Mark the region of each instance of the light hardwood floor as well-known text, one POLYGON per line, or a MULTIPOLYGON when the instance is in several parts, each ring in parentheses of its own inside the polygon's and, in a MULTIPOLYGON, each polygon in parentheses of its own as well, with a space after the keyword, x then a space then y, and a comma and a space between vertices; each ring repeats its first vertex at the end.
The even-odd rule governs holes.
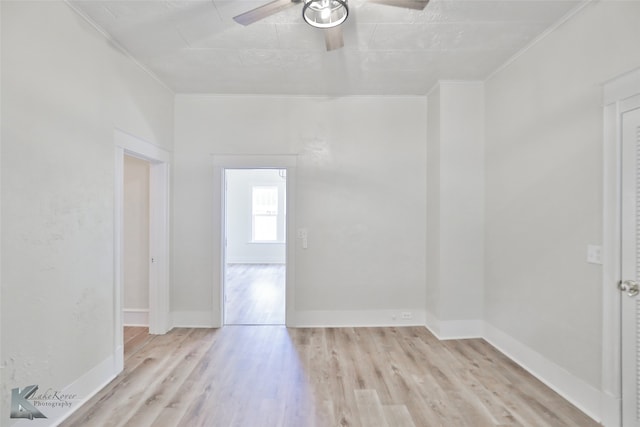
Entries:
POLYGON ((176 329, 163 336, 146 336, 138 330, 138 341, 129 340, 124 371, 61 426, 256 427, 323 427, 352 426, 368 427, 487 426, 565 426, 588 427, 597 424, 483 340, 461 340, 440 342, 423 327, 383 328, 326 328, 288 329, 282 326, 227 326, 220 329, 176 329))
POLYGON ((126 360, 133 354, 145 345, 149 341, 153 338, 148 334, 148 327, 125 327, 123 335, 124 347, 124 359, 126 360))
POLYGON ((226 269, 225 292, 225 325, 281 325, 285 323, 285 265, 279 264, 227 264, 226 269))

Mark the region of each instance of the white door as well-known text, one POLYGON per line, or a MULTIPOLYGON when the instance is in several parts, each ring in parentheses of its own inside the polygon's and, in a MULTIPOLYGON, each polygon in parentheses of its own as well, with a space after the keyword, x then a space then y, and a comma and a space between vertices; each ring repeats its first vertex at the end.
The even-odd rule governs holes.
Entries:
POLYGON ((618 286, 621 292, 622 323, 622 403, 623 427, 640 427, 640 298, 638 294, 638 287, 640 283, 640 101, 636 108, 629 110, 622 115, 622 154, 621 158, 622 174, 622 256, 621 275, 622 279, 618 286))

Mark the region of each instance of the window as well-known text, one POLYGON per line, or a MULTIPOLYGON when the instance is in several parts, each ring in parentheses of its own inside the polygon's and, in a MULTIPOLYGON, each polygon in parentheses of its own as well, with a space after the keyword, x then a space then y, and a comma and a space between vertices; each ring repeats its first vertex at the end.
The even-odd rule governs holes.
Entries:
POLYGON ((274 186, 254 186, 252 189, 252 239, 257 242, 268 241, 277 241, 278 232, 278 187, 274 186))

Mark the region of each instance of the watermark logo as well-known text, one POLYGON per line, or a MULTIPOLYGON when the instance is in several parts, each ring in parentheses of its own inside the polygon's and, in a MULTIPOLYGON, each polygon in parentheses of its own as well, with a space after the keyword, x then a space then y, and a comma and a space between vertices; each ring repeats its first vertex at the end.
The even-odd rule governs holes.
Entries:
POLYGON ((48 418, 37 409, 28 399, 33 396, 38 389, 38 385, 32 385, 25 387, 21 390, 17 388, 12 389, 10 418, 26 418, 32 420, 35 418, 48 418))

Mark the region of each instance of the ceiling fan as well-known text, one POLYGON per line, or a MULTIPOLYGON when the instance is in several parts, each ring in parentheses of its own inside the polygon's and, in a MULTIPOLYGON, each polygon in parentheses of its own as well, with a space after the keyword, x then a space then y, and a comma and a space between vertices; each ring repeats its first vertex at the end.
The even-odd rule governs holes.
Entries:
MULTIPOLYGON (((327 51, 338 49, 344 46, 342 30, 340 26, 348 17, 348 12, 347 0, 274 0, 270 2, 241 14, 232 18, 237 22, 245 26, 249 25, 299 3, 303 3, 302 15, 305 22, 313 26, 324 30, 326 47, 327 51)), ((429 0, 367 0, 374 3, 418 10, 424 10, 429 0)))

